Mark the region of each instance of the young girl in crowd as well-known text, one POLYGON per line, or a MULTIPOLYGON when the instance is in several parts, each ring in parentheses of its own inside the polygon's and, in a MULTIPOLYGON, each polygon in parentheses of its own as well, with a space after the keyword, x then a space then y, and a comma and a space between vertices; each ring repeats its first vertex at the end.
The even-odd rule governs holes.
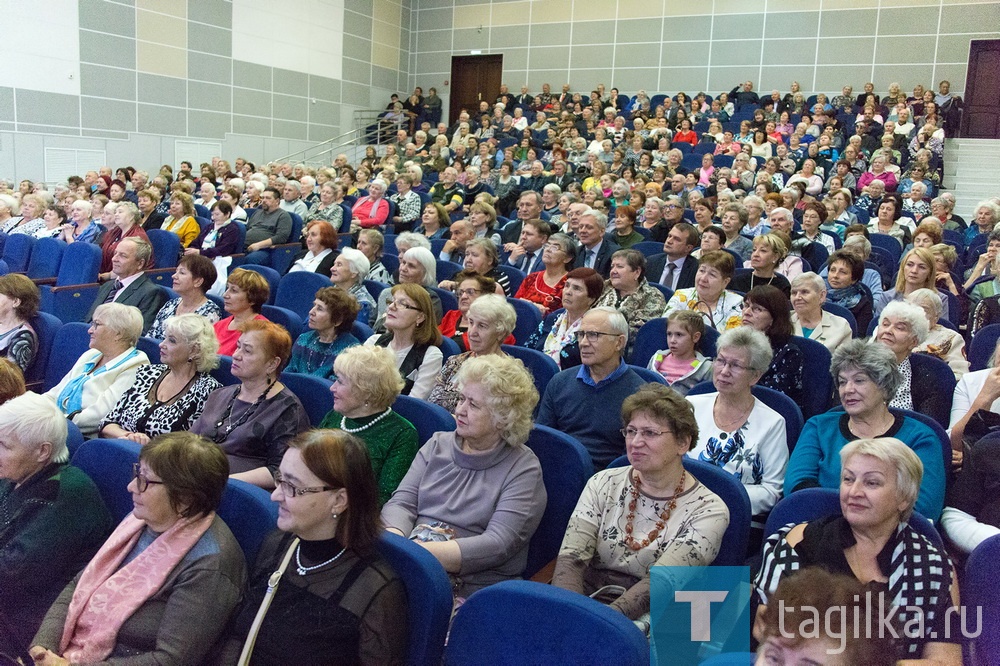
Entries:
POLYGON ((710 380, 712 362, 700 353, 700 343, 705 333, 705 322, 698 312, 675 310, 667 316, 667 333, 668 349, 657 351, 650 360, 649 369, 659 372, 673 389, 683 397, 693 386, 701 382, 710 380))

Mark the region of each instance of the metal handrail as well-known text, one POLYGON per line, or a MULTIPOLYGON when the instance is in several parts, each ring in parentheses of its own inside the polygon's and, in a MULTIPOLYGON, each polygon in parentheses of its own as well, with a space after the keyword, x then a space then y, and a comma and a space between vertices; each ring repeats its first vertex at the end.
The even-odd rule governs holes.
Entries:
POLYGON ((399 129, 403 127, 405 120, 395 122, 390 125, 381 120, 380 116, 385 111, 377 109, 358 109, 353 112, 353 120, 354 128, 337 136, 309 147, 275 159, 274 162, 294 161, 312 165, 327 164, 333 162, 329 157, 336 153, 347 152, 352 149, 357 152, 363 144, 368 143, 381 146, 384 142, 385 132, 390 126, 399 129), (372 134, 371 127, 376 124, 383 125, 374 132, 374 142, 364 142, 372 134))

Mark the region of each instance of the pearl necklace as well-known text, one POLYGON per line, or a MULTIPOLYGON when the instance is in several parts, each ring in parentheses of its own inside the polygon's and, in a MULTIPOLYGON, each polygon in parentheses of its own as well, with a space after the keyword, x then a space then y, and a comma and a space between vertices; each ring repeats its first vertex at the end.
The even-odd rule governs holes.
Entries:
POLYGON ((300 556, 301 548, 301 543, 296 549, 296 555, 297 571, 298 575, 303 576, 313 571, 333 563, 346 552, 346 547, 342 548, 342 550, 329 560, 314 566, 308 567, 304 566, 301 562, 300 556))
POLYGON ((367 424, 357 428, 346 428, 346 417, 342 416, 340 424, 340 429, 347 433, 354 434, 364 431, 371 427, 381 420, 388 416, 392 412, 392 408, 388 407, 385 411, 367 424))

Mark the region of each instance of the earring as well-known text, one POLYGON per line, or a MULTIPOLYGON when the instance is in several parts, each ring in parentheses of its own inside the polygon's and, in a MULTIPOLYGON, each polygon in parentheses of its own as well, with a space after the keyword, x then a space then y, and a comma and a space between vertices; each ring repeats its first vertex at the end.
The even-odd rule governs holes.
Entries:
POLYGON ((338 514, 336 513, 332 513, 332 517, 335 519, 339 518, 338 517, 338 514))

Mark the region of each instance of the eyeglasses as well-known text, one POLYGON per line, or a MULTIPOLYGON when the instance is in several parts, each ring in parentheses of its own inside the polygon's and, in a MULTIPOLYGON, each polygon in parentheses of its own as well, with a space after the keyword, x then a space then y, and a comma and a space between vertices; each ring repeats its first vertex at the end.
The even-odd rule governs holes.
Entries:
POLYGON ((586 340, 593 343, 599 340, 600 336, 618 337, 622 334, 614 333, 610 333, 598 331, 588 331, 580 330, 575 333, 575 338, 577 342, 580 342, 586 340))
POLYGON ((276 484, 281 490, 286 497, 296 497, 308 494, 329 491, 337 489, 328 486, 306 487, 301 488, 297 487, 283 478, 279 470, 274 473, 274 480, 276 484))
POLYGON ((152 481, 141 472, 140 463, 133 463, 133 477, 136 482, 136 487, 139 494, 144 493, 150 485, 164 485, 163 481, 152 481))
POLYGON ((656 430, 649 428, 637 428, 630 426, 621 429, 620 431, 626 440, 632 440, 639 436, 645 441, 651 440, 666 434, 673 434, 673 431, 669 430, 656 430))
POLYGON ((421 311, 421 308, 397 300, 392 297, 389 297, 386 302, 386 307, 393 307, 406 309, 416 311, 421 311))
POLYGON ((743 365, 720 356, 717 356, 713 363, 723 369, 727 368, 734 372, 749 371, 751 366, 743 365))
POLYGON ((562 251, 563 247, 557 243, 546 243, 542 248, 553 251, 562 251))
POLYGON ((479 294, 482 294, 482 290, 475 289, 471 288, 461 289, 456 292, 458 296, 471 296, 479 294))

